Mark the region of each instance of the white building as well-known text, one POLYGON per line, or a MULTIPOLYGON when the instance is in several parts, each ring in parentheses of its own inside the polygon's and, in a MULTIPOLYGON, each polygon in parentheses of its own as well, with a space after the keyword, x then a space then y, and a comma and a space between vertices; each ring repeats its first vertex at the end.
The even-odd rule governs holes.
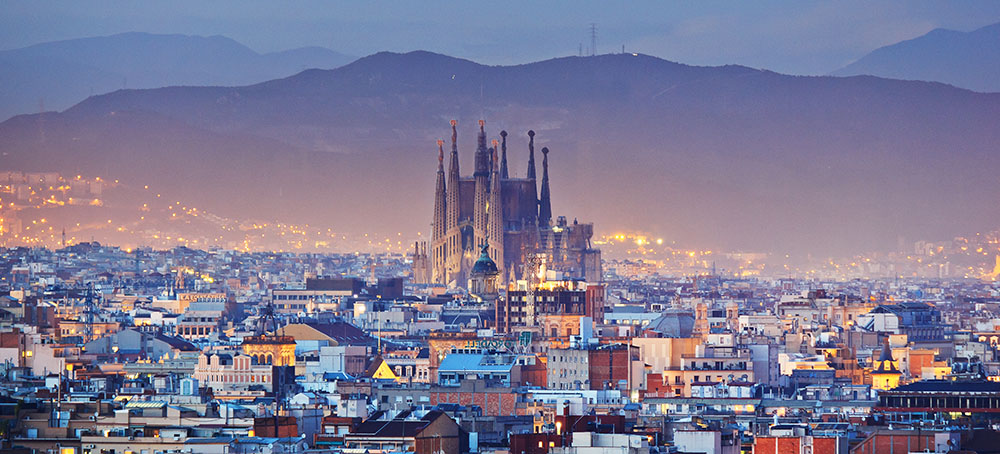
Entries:
POLYGON ((549 450, 549 454, 648 454, 650 450, 646 437, 642 435, 628 434, 607 434, 587 432, 574 432, 571 446, 565 447, 554 447, 549 450))

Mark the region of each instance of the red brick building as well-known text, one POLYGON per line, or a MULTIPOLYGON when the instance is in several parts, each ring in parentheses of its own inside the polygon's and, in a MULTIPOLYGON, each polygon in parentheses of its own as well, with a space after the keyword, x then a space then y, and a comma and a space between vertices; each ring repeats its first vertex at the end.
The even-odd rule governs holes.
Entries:
POLYGON ((483 409, 483 416, 508 416, 514 414, 518 396, 508 391, 503 392, 489 390, 477 392, 454 391, 430 392, 430 404, 435 405, 442 403, 449 403, 467 406, 476 405, 483 409))
POLYGON ((273 416, 267 417, 254 418, 254 434, 258 437, 275 437, 279 438, 290 437, 298 437, 298 427, 296 418, 291 416, 273 416))
POLYGON ((552 447, 560 447, 568 444, 566 437, 552 433, 527 433, 523 434, 512 434, 509 439, 510 449, 510 453, 525 454, 547 454, 552 447))
POLYGON ((622 415, 556 415, 554 420, 558 428, 558 431, 569 436, 569 440, 572 441, 571 433, 575 432, 617 433, 625 433, 626 429, 626 418, 622 415))
POLYGON ((613 389, 618 389, 619 382, 623 380, 631 386, 632 381, 641 379, 641 377, 631 377, 631 362, 639 360, 639 351, 638 347, 622 344, 606 344, 589 351, 589 371, 590 389, 594 390, 613 389))
MULTIPOLYGON (((755 439, 753 447, 753 454, 803 454, 807 453, 818 454, 847 454, 848 448, 847 439, 842 437, 791 436, 760 436, 755 439)), ((891 452, 889 451, 877 451, 881 452, 891 452)))
POLYGON ((648 397, 664 397, 662 398, 676 397, 683 393, 684 388, 683 384, 678 385, 667 380, 663 373, 650 373, 646 374, 646 389, 640 392, 643 398, 648 397))
POLYGON ((313 446, 317 447, 328 448, 339 447, 344 445, 344 436, 349 433, 362 422, 360 418, 340 417, 330 415, 323 417, 322 424, 322 432, 314 434, 313 446))
POLYGON ((585 309, 585 316, 590 317, 595 321, 599 323, 603 321, 605 302, 605 286, 602 284, 591 284, 587 286, 585 300, 586 304, 585 309))
POLYGON ((534 364, 517 366, 521 368, 521 385, 545 386, 547 378, 547 364, 536 357, 534 364))
POLYGON ((957 433, 953 434, 938 432, 911 430, 882 430, 874 433, 853 448, 850 454, 868 454, 914 452, 922 452, 926 450, 932 452, 945 452, 958 448, 960 444, 960 438, 957 433), (943 451, 937 449, 940 444, 945 445, 943 451))

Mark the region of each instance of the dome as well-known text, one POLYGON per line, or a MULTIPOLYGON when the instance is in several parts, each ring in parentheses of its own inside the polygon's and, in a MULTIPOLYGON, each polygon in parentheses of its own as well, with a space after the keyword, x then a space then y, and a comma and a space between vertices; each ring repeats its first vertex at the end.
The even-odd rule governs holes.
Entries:
POLYGON ((872 373, 875 374, 900 374, 900 372, 896 366, 892 355, 888 337, 886 337, 883 346, 879 360, 875 362, 875 367, 872 373))
POLYGON ((498 275, 499 271, 497 265, 489 256, 488 250, 489 248, 488 244, 484 244, 482 248, 480 257, 475 262, 471 270, 471 275, 498 275))

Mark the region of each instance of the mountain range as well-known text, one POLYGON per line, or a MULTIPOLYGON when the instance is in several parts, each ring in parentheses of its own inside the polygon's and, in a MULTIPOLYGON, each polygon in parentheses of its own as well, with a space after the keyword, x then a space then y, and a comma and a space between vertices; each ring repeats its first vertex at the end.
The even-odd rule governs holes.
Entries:
POLYGON ((908 80, 936 81, 981 92, 1000 92, 1000 22, 969 32, 937 29, 919 37, 877 49, 856 61, 832 73, 837 76, 866 75, 908 80))
POLYGON ((221 36, 203 37, 199 36, 155 34, 132 32, 109 36, 86 38, 44 43, 13 50, 0 51, 0 118, 7 119, 12 115, 43 110, 63 110, 90 96, 124 88, 154 88, 178 85, 198 86, 211 85, 231 86, 249 84, 289 76, 309 68, 334 68, 350 62, 355 58, 320 47, 308 47, 264 54, 258 53, 231 39, 221 36))
POLYGON ((320 225, 342 231, 382 234, 429 232, 438 140, 450 137, 449 119, 457 119, 463 174, 471 173, 477 120, 484 119, 490 139, 507 129, 512 174, 525 175, 527 130, 535 130, 537 147, 548 146, 554 214, 596 222, 598 231, 639 230, 692 246, 774 252, 800 256, 894 249, 900 239, 943 239, 1000 225, 994 194, 1000 192, 1000 94, 977 93, 942 84, 870 77, 797 77, 738 66, 694 67, 636 54, 567 57, 514 66, 487 66, 430 52, 393 53, 382 52, 332 70, 308 70, 287 78, 241 87, 179 87, 119 90, 90 98, 65 111, 18 116, 0 124, 0 143, 5 169, 50 170, 111 177, 133 186, 154 185, 168 195, 226 216, 267 218, 320 225))

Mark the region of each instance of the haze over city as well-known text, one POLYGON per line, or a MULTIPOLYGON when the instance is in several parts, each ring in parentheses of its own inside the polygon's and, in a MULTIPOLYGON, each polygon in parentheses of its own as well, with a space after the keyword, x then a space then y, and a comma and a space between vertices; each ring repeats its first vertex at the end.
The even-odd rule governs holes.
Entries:
MULTIPOLYGON (((416 27, 381 33, 397 16, 366 29, 363 8, 336 19, 356 25, 324 28, 342 33, 359 28, 351 39, 322 35, 303 25, 339 9, 273 10, 270 4, 228 15, 195 8, 182 15, 161 5, 87 8, 62 5, 44 15, 22 3, 5 12, 6 48, 43 39, 71 39, 5 51, 3 106, 10 119, 0 125, 6 171, 53 172, 56 178, 120 181, 96 209, 68 211, 28 204, 9 215, 3 244, 58 244, 65 228, 71 240, 96 239, 128 246, 186 244, 174 238, 198 238, 202 247, 249 247, 253 249, 332 250, 402 250, 428 232, 435 140, 447 137, 449 119, 460 120, 461 160, 470 163, 477 120, 486 120, 490 137, 510 129, 513 173, 524 173, 527 128, 553 149, 554 210, 596 222, 599 236, 630 234, 661 238, 678 249, 752 252, 790 259, 777 265, 811 269, 830 258, 847 264, 879 254, 912 252, 917 241, 948 242, 994 231, 1000 219, 988 206, 995 186, 995 147, 997 26, 981 27, 992 4, 963 3, 964 15, 936 4, 903 3, 830 12, 824 3, 754 7, 679 7, 660 22, 657 34, 643 31, 651 18, 631 22, 620 12, 576 23, 541 6, 524 10, 525 21, 483 21, 499 31, 477 37, 514 58, 497 58, 494 51, 469 47, 475 21, 462 7, 420 24, 450 31, 439 43, 416 27), (218 236, 219 231, 175 232, 136 213, 152 196, 147 187, 171 200, 242 224, 306 226, 326 236, 262 244, 253 236, 218 236), (520 41, 561 28, 581 46, 543 50, 520 41), (423 47, 468 58, 477 63, 536 63, 488 67, 433 52, 379 53, 355 60, 352 54, 423 47), (823 27, 785 26, 754 32, 763 13, 793 25, 823 15, 823 27), (48 219, 50 232, 13 239, 13 226, 48 219), (891 74, 895 79, 786 76, 769 68, 792 74, 891 74), (672 35, 700 22, 718 38, 672 35), (86 38, 67 35, 74 27, 119 35, 86 38), (724 36, 735 31, 753 51, 736 49, 724 36), (219 31, 253 42, 267 38, 272 45, 249 48, 219 31), (799 53, 826 62, 813 67, 794 58, 799 53), (362 48, 395 36, 398 44, 371 49, 362 48), (656 46, 625 45, 625 53, 612 41, 660 43, 656 46), (247 28, 252 14, 269 26, 247 28), (85 20, 99 10, 107 12, 101 20, 85 20), (915 38, 871 52, 879 45, 915 38), (687 66, 733 63, 750 66, 687 66), (213 18, 188 20, 191 13, 213 18), (952 84, 901 81, 906 78, 952 84)), ((972 265, 977 276, 993 269, 991 253, 972 265)), ((569 14, 598 14, 581 4, 569 14)))
POLYGON ((8 1, 0 9, 0 452, 18 454, 403 454, 761 454, 1000 453, 1000 80, 1000 3, 989 1, 526 2, 99 1, 8 1))

